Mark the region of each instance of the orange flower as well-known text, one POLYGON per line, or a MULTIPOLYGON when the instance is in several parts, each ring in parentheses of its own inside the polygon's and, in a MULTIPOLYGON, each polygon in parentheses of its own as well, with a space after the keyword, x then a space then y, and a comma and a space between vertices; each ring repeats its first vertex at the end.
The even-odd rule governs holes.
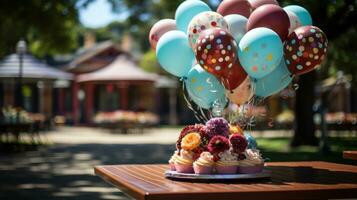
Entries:
POLYGON ((191 151, 195 149, 200 146, 201 142, 201 138, 199 133, 195 132, 192 132, 183 137, 182 142, 181 140, 181 145, 182 149, 189 151, 191 151))
POLYGON ((230 134, 238 134, 243 135, 243 131, 241 127, 236 125, 230 125, 230 126, 229 130, 230 134))

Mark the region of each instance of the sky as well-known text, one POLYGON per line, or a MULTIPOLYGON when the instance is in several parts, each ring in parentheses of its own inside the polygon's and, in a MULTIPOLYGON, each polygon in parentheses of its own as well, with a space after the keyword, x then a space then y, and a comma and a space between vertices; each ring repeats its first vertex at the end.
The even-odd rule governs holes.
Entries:
POLYGON ((114 21, 117 21, 125 19, 126 15, 122 13, 121 14, 115 13, 112 12, 110 2, 109 4, 107 0, 97 0, 95 1, 85 8, 80 9, 79 13, 80 21, 85 27, 92 28, 96 28, 103 27, 110 23, 114 21))

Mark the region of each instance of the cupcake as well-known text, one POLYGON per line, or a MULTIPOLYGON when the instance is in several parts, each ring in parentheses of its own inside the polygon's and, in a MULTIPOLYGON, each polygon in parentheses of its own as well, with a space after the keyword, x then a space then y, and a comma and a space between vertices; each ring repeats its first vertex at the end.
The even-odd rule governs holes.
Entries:
POLYGON ((263 160, 259 151, 260 150, 247 149, 243 154, 245 158, 244 159, 239 161, 239 163, 238 172, 244 174, 260 173, 263 170, 264 166, 264 160, 263 160))
POLYGON ((177 149, 171 157, 169 161, 170 170, 172 171, 176 171, 175 164, 175 162, 176 158, 180 155, 178 154, 179 152, 177 149))
POLYGON ((238 155, 234 153, 230 150, 227 150, 218 154, 219 159, 215 164, 215 168, 217 173, 220 174, 235 174, 237 173, 238 165, 238 155))
POLYGON ((210 152, 206 152, 206 151, 201 153, 199 158, 193 163, 194 172, 197 174, 211 174, 213 169, 214 162, 213 160, 213 156, 210 152))
POLYGON ((193 167, 193 161, 194 163, 193 156, 193 152, 187 151, 181 148, 180 155, 176 157, 175 162, 175 168, 177 172, 184 173, 192 173, 194 172, 193 167))

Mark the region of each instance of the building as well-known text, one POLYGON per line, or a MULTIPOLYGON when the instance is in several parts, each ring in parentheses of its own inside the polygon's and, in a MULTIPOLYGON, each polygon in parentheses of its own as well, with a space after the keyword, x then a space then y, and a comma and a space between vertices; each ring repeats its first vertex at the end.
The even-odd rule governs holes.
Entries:
POLYGON ((53 108, 55 103, 57 103, 57 99, 52 98, 55 90, 69 88, 73 75, 49 66, 33 57, 31 54, 28 53, 23 55, 22 64, 22 87, 20 91, 22 92, 22 102, 20 95, 16 92, 17 90, 20 71, 20 60, 19 55, 15 54, 8 55, 0 61, 0 107, 15 106, 19 106, 32 113, 43 113, 45 118, 50 118, 55 114, 53 108))

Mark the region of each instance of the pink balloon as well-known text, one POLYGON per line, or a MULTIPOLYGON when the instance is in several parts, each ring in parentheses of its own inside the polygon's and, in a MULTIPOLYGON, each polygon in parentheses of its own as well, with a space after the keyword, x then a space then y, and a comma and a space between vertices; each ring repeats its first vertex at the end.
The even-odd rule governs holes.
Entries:
POLYGON ((297 28, 301 26, 302 26, 297 16, 297 15, 290 11, 286 10, 285 11, 288 15, 290 23, 289 31, 289 35, 297 28))
POLYGON ((247 102, 252 98, 254 94, 251 86, 251 82, 249 76, 238 86, 238 87, 230 91, 231 90, 227 90, 226 93, 227 98, 233 103, 234 103, 240 106, 247 102))
POLYGON ((253 9, 252 8, 252 7, 248 0, 225 0, 221 2, 217 9, 217 12, 224 16, 232 14, 238 14, 242 15, 247 18, 248 18, 253 9))
POLYGON ((255 9, 259 7, 260 6, 267 4, 271 4, 278 5, 279 7, 279 3, 275 0, 249 0, 250 4, 251 4, 253 9, 255 9))
POLYGON ((156 49, 157 42, 158 42, 162 35, 169 31, 174 30, 176 30, 176 24, 175 20, 171 19, 162 19, 154 24, 151 29, 149 35, 149 40, 150 44, 153 49, 156 49))

